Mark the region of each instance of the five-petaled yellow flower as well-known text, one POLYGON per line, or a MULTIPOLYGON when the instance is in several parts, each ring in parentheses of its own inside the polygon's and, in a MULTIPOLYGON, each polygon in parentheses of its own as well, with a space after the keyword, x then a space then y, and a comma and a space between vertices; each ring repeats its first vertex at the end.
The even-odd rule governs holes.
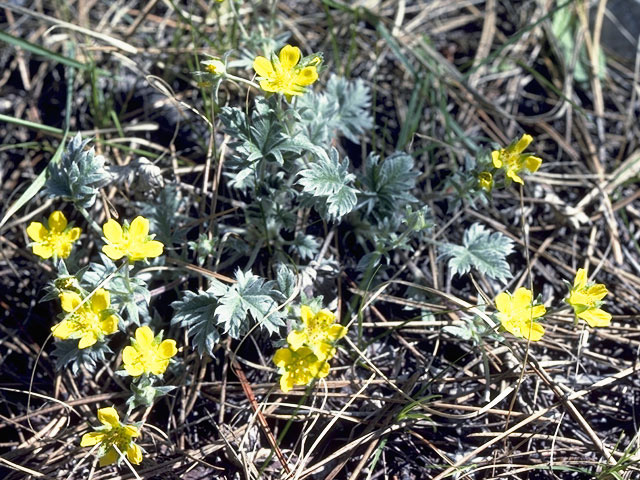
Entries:
POLYGON ((100 287, 89 300, 77 308, 82 302, 81 296, 75 291, 63 291, 60 295, 62 309, 68 314, 64 320, 52 327, 53 336, 62 339, 79 339, 78 348, 82 349, 92 346, 106 335, 114 334, 118 329, 118 319, 110 308, 110 292, 100 287))
POLYGON ((590 327, 605 327, 610 325, 611 318, 611 314, 599 308, 604 297, 608 294, 608 290, 604 284, 597 284, 587 283, 587 270, 582 268, 577 271, 572 289, 566 301, 573 307, 576 317, 584 320, 588 323, 590 327))
POLYGON ((296 385, 307 385, 313 378, 323 378, 327 376, 329 372, 329 364, 325 361, 320 361, 309 347, 302 347, 296 350, 289 348, 281 348, 276 351, 273 358, 274 363, 279 367, 279 372, 282 376, 280 380, 280 387, 283 392, 289 392, 296 385))
POLYGON ((491 155, 493 164, 495 168, 503 169, 507 177, 520 184, 524 184, 518 173, 525 169, 532 173, 536 172, 540 166, 542 162, 540 158, 523 152, 534 139, 529 135, 525 133, 518 141, 514 141, 506 148, 492 151, 491 155))
POLYGON ((542 325, 534 321, 534 320, 543 316, 546 311, 544 305, 532 305, 532 292, 525 288, 519 287, 512 296, 507 292, 503 292, 498 295, 495 300, 496 306, 498 310, 497 317, 504 328, 515 336, 536 341, 540 340, 544 334, 545 329, 542 325))
POLYGON ((298 350, 304 345, 308 346, 320 361, 326 360, 332 357, 335 353, 335 348, 332 343, 345 336, 347 332, 347 328, 339 324, 335 323, 336 317, 330 310, 323 309, 315 314, 309 306, 301 305, 301 316, 304 326, 303 330, 293 331, 288 335, 287 340, 292 350, 298 350))
POLYGON ((81 229, 77 227, 71 228, 67 228, 67 219, 61 211, 53 211, 48 218, 48 228, 39 222, 31 222, 27 228, 27 234, 34 242, 32 246, 33 253, 45 259, 54 256, 58 258, 67 258, 70 254, 72 245, 79 237, 81 233, 81 229))
POLYGON ((103 225, 103 232, 108 243, 102 247, 102 251, 113 260, 118 260, 124 256, 128 257, 130 263, 148 258, 152 258, 160 256, 163 252, 164 245, 160 242, 153 239, 153 235, 149 235, 149 220, 139 215, 132 221, 130 225, 124 224, 124 228, 117 222, 113 218, 103 225))
POLYGON ((492 191, 493 185, 493 177, 491 173, 487 171, 483 171, 478 174, 478 185, 483 189, 488 192, 492 191))
POLYGON ((318 75, 316 67, 320 62, 320 57, 315 57, 304 65, 299 65, 301 57, 301 52, 299 48, 289 45, 287 45, 281 49, 278 57, 273 56, 272 61, 262 56, 257 56, 254 61, 253 66, 259 77, 260 82, 260 86, 265 92, 283 93, 289 101, 292 96, 304 94, 307 86, 311 85, 318 79, 318 75))
POLYGON ((123 359, 124 367, 128 374, 135 377, 146 374, 162 375, 169 364, 170 358, 176 355, 177 351, 175 340, 168 339, 164 340, 155 337, 151 329, 147 326, 142 326, 137 329, 131 346, 126 346, 123 351, 123 359))
POLYGON ((84 434, 80 444, 83 447, 88 447, 96 445, 100 443, 99 454, 100 458, 99 462, 100 466, 106 466, 115 463, 119 458, 119 450, 122 454, 126 453, 128 460, 133 464, 139 465, 142 460, 142 452, 140 447, 133 442, 133 438, 139 436, 139 429, 134 425, 120 423, 119 417, 117 411, 112 407, 98 409, 97 417, 104 426, 96 428, 96 431, 84 434))

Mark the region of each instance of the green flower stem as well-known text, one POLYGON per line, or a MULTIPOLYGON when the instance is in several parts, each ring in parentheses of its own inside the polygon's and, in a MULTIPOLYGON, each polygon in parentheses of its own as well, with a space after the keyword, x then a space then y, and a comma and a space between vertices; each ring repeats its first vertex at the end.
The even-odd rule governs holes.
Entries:
POLYGON ((91 228, 102 238, 103 234, 102 230, 99 226, 95 221, 89 214, 87 210, 85 208, 78 205, 75 205, 77 210, 79 211, 88 223, 91 228))
POLYGON ((225 77, 233 81, 246 84, 256 89, 260 90, 260 86, 256 83, 250 80, 227 73, 226 72, 225 77))

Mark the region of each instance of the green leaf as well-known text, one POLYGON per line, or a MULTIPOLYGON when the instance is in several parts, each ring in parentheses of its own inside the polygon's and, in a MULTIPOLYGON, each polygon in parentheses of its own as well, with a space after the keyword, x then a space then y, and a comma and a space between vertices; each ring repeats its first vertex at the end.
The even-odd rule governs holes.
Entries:
POLYGON ((216 320, 232 338, 241 338, 249 329, 251 324, 247 319, 248 315, 263 328, 272 333, 277 331, 284 324, 281 313, 276 311, 278 303, 273 297, 275 293, 273 289, 274 282, 265 280, 251 272, 245 273, 238 269, 235 274, 237 282, 228 288, 226 293, 218 299, 219 304, 215 311, 216 320))
MULTIPOLYGON (((340 163, 338 151, 332 147, 329 156, 325 159, 318 159, 307 169, 300 172, 301 177, 298 183, 303 186, 303 191, 317 197, 325 197, 321 200, 326 203, 327 211, 329 216, 338 219, 351 211, 355 207, 357 199, 356 195, 357 191, 349 185, 355 180, 355 176, 348 172, 349 160, 346 158, 340 163)), ((320 205, 317 201, 315 205, 320 205)))
POLYGON ((366 188, 364 195, 368 197, 366 201, 368 212, 374 211, 383 216, 391 214, 401 209, 408 203, 417 201, 410 191, 415 188, 415 183, 417 176, 417 172, 413 170, 414 164, 413 158, 406 153, 396 152, 382 161, 378 155, 371 153, 365 161, 365 175, 361 182, 366 188))
POLYGON ((445 244, 441 246, 441 257, 451 257, 448 263, 449 268, 452 274, 464 274, 469 272, 472 267, 484 275, 504 281, 512 277, 506 258, 513 250, 513 241, 498 231, 492 233, 479 223, 475 223, 465 231, 463 238, 463 246, 451 244, 445 244))
POLYGON ((197 293, 187 290, 181 300, 174 301, 171 305, 175 312, 171 322, 172 326, 176 324, 187 329, 187 333, 193 345, 197 348, 198 352, 201 356, 207 353, 211 355, 216 344, 220 339, 220 333, 214 319, 215 310, 218 306, 218 302, 216 293, 210 291, 197 293))
POLYGON ((65 200, 72 202, 77 206, 83 208, 88 208, 93 205, 99 188, 107 185, 110 181, 111 177, 104 168, 104 157, 95 155, 94 149, 83 151, 90 139, 83 140, 79 133, 70 142, 59 163, 51 162, 48 167, 49 178, 45 184, 45 193, 52 197, 61 197, 65 200))

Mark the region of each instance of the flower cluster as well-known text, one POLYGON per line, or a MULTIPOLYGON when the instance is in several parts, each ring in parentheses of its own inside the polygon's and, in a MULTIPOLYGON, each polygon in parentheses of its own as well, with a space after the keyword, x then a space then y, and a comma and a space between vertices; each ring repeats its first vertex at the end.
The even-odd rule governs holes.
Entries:
POLYGON ((513 295, 507 292, 503 292, 498 295, 495 300, 497 311, 498 309, 497 317, 504 329, 515 336, 534 341, 540 340, 544 334, 545 330, 543 326, 535 321, 546 313, 545 305, 533 305, 532 290, 521 287, 515 291, 513 295))
POLYGON ((328 362, 335 354, 336 350, 334 344, 337 340, 345 336, 347 332, 347 328, 337 323, 335 314, 325 309, 315 312, 308 305, 301 305, 301 311, 302 329, 293 331, 287 336, 288 347, 277 350, 272 361, 279 367, 279 372, 282 376, 280 380, 281 391, 287 392, 296 385, 306 385, 314 378, 322 378, 327 376, 329 372, 329 366, 328 362))
POLYGON ((79 339, 78 348, 83 349, 90 347, 107 335, 115 333, 118 329, 118 318, 110 307, 110 292, 100 287, 88 300, 84 300, 77 292, 69 290, 61 291, 60 296, 62 310, 67 313, 64 320, 52 327, 53 336, 62 339, 79 339))
POLYGON ((505 176, 507 185, 512 181, 518 183, 525 184, 519 174, 524 171, 531 173, 538 171, 543 159, 523 152, 533 140, 532 135, 524 134, 521 138, 512 142, 508 147, 491 151, 491 164, 484 165, 484 169, 477 174, 477 186, 488 193, 494 188, 494 176, 499 171, 503 171, 505 176))
POLYGON ((608 294, 608 290, 604 284, 587 283, 588 278, 586 269, 582 268, 577 271, 573 284, 566 302, 573 307, 575 316, 586 321, 590 327, 605 327, 610 325, 611 319, 611 315, 600 308, 603 298, 608 294))
POLYGON ((117 411, 112 407, 98 409, 97 417, 104 426, 95 428, 96 431, 84 434, 80 442, 81 447, 88 447, 100 444, 99 455, 99 465, 104 466, 111 465, 120 459, 120 455, 125 453, 130 462, 137 465, 141 463, 142 459, 142 451, 140 447, 134 443, 133 438, 138 437, 140 433, 138 427, 134 425, 121 423, 117 411))
POLYGON ((68 227, 68 223, 64 214, 60 211, 53 211, 48 218, 48 228, 40 222, 31 222, 27 228, 27 234, 34 243, 32 245, 33 253, 44 259, 53 258, 67 258, 70 254, 72 245, 79 237, 81 233, 81 229, 77 227, 72 228, 68 227))
POLYGON ((124 348, 122 356, 125 370, 130 376, 137 377, 144 374, 162 375, 165 371, 171 358, 176 355, 177 351, 175 340, 168 339, 162 340, 162 335, 154 336, 153 331, 147 326, 138 327, 135 333, 135 339, 131 340, 132 345, 124 348))
POLYGON ((305 94, 306 87, 314 83, 318 78, 317 67, 323 59, 318 55, 312 55, 301 59, 301 52, 299 48, 287 44, 281 50, 278 56, 272 55, 271 60, 259 55, 254 59, 253 66, 260 80, 260 86, 264 91, 284 94, 289 101, 292 96, 305 94))

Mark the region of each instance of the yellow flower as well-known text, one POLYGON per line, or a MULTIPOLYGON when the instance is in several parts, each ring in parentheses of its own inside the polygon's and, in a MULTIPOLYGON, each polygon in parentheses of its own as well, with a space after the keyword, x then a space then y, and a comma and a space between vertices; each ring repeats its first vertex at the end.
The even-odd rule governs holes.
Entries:
POLYGON ((319 361, 309 347, 302 347, 296 350, 289 348, 281 348, 276 351, 273 358, 274 363, 279 367, 279 372, 282 376, 280 380, 280 386, 283 392, 288 392, 296 385, 307 385, 313 378, 323 378, 327 376, 329 372, 329 364, 325 361, 319 361))
POLYGON ((100 466, 106 466, 115 463, 119 458, 118 450, 122 453, 126 453, 128 460, 133 464, 139 465, 142 460, 142 452, 140 447, 133 442, 133 437, 138 437, 140 432, 136 426, 129 424, 125 425, 120 422, 117 411, 112 407, 98 409, 97 417, 104 427, 99 427, 93 432, 87 433, 83 435, 80 443, 81 447, 89 447, 101 443, 99 452, 100 458, 99 462, 100 466))
POLYGON ((478 174, 478 183, 481 188, 488 192, 492 191, 493 183, 493 177, 491 173, 487 171, 484 171, 478 174))
POLYGON ((502 168, 505 172, 506 176, 517 183, 524 184, 523 180, 517 174, 525 168, 531 173, 536 172, 543 161, 538 157, 523 153, 533 139, 530 135, 524 134, 518 141, 514 141, 507 148, 496 150, 491 153, 493 164, 495 168, 502 168))
POLYGON ((63 291, 60 295, 62 309, 69 314, 63 321, 52 327, 53 336, 62 339, 80 339, 78 348, 82 349, 92 346, 106 335, 110 335, 118 330, 118 319, 109 308, 110 304, 110 292, 99 287, 94 295, 74 312, 77 307, 82 303, 82 297, 75 291, 63 291))
POLYGON ((214 75, 224 75, 226 72, 226 68, 224 62, 216 58, 210 60, 206 60, 201 62, 205 67, 206 71, 214 75))
POLYGON ((81 233, 81 229, 77 227, 73 228, 67 228, 67 219, 61 211, 53 211, 48 218, 48 229, 41 222, 32 222, 27 228, 27 234, 34 242, 32 246, 33 253, 45 259, 54 256, 58 258, 67 258, 71 251, 71 246, 79 237, 81 233))
POLYGON ((135 340, 132 338, 132 346, 126 346, 123 351, 123 359, 124 367, 128 374, 135 377, 146 374, 162 375, 165 371, 171 358, 177 354, 176 341, 168 339, 161 341, 155 337, 151 329, 147 326, 138 327, 135 333, 135 340))
POLYGON ((158 241, 152 240, 153 235, 149 236, 149 220, 139 215, 132 221, 130 225, 124 224, 124 228, 119 225, 115 220, 111 219, 103 225, 103 232, 108 243, 102 247, 102 251, 113 260, 118 260, 124 256, 128 257, 130 263, 137 261, 160 256, 163 252, 164 245, 158 241))
POLYGON ((347 328, 339 324, 335 323, 336 317, 333 313, 328 310, 324 309, 314 314, 309 306, 301 305, 301 316, 304 326, 303 330, 293 331, 288 335, 287 340, 292 350, 298 350, 304 345, 308 346, 319 360, 323 361, 332 357, 336 353, 332 343, 345 336, 347 332, 347 328))
POLYGON ((573 287, 570 292, 567 302, 573 307, 575 315, 588 323, 590 327, 605 327, 610 325, 611 315, 599 308, 604 297, 608 294, 608 290, 604 284, 597 284, 587 283, 587 270, 582 268, 577 271, 574 281, 573 287))
POLYGON ((313 57, 312 60, 304 65, 299 65, 301 57, 301 52, 299 48, 287 44, 280 52, 278 57, 273 56, 272 61, 262 56, 257 56, 254 61, 253 68, 257 73, 260 80, 260 87, 267 92, 282 93, 290 100, 291 96, 305 94, 306 88, 318 79, 318 75, 316 67, 320 62, 321 58, 318 56, 313 57))
POLYGON ((498 311, 497 317, 504 328, 515 336, 536 341, 540 340, 544 334, 544 327, 534 320, 544 315, 547 309, 542 305, 532 305, 532 292, 526 288, 520 287, 515 292, 513 296, 507 292, 503 292, 498 295, 495 300, 498 311))

